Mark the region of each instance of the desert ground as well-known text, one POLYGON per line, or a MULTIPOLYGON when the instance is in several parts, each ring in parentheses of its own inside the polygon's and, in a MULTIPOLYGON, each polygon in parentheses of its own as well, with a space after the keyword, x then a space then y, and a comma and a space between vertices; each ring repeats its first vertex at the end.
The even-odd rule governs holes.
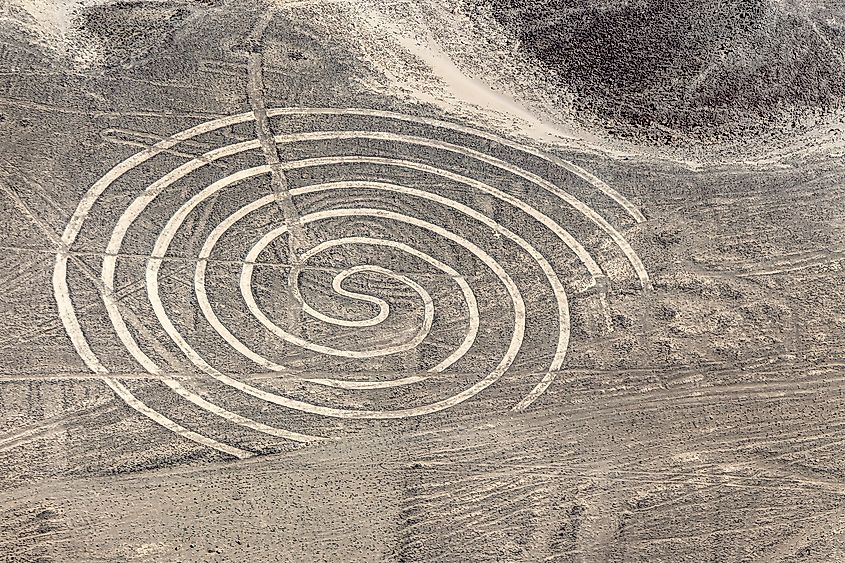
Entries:
POLYGON ((813 2, 700 2, 696 18, 635 7, 622 0, 602 3, 587 26, 577 2, 453 1, 126 2, 9 0, 0 6, 0 279, 0 560, 12 562, 179 561, 845 561, 845 183, 845 124, 837 105, 841 60, 831 57, 845 37, 842 11, 813 2), (622 50, 644 54, 651 81, 637 91, 623 70, 642 61, 598 61, 611 37, 625 37, 622 50), (725 32, 735 40, 718 58, 688 37, 725 32), (654 61, 674 45, 700 67, 654 61), (796 44, 775 44, 771 30, 789 30, 796 44), (757 48, 738 71, 724 61, 757 48), (647 42, 677 29, 693 30, 658 45, 647 42))

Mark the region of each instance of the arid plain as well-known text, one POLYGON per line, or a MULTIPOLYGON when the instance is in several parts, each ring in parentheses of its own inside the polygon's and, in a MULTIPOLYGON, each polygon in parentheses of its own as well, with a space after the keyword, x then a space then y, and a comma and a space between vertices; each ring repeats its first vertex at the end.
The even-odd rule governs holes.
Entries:
POLYGON ((792 136, 766 137, 751 145, 635 139, 568 117, 582 109, 556 98, 548 79, 485 34, 491 23, 466 11, 471 2, 276 2, 13 2, 0 25, 0 201, 3 215, 0 338, 0 558, 4 561, 833 561, 845 559, 845 402, 845 196, 841 124, 825 116, 792 136))

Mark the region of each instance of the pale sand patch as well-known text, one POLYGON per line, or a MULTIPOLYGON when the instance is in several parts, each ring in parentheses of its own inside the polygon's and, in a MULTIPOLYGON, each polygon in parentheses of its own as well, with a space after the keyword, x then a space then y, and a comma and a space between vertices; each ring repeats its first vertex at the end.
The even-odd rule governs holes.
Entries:
POLYGON ((14 22, 19 27, 38 38, 40 42, 67 57, 79 66, 85 67, 94 66, 101 59, 102 46, 96 39, 80 31, 77 24, 77 17, 83 9, 95 6, 108 4, 108 0, 8 0, 3 18, 14 22))

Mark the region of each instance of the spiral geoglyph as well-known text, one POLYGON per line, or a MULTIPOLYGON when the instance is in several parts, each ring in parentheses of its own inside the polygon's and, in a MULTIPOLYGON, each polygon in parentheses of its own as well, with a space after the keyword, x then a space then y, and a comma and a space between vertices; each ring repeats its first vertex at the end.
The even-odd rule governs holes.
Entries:
POLYGON ((63 323, 81 359, 134 409, 184 437, 239 458, 255 452, 170 416, 163 407, 142 401, 102 358, 102 340, 87 337, 96 321, 75 310, 75 288, 96 288, 113 332, 134 363, 163 383, 177 398, 238 428, 300 443, 325 438, 313 419, 396 419, 433 414, 469 401, 497 383, 518 363, 539 375, 526 389, 523 379, 514 384, 520 395, 505 408, 524 410, 544 392, 564 365, 570 334, 569 290, 586 291, 609 278, 589 248, 567 226, 571 222, 592 240, 607 240, 626 263, 627 276, 643 289, 651 288, 645 267, 623 235, 576 192, 615 207, 629 223, 644 219, 628 200, 579 166, 491 133, 439 120, 368 109, 280 108, 266 111, 277 122, 275 142, 283 158, 280 164, 262 162, 260 140, 243 137, 241 126, 252 124, 252 112, 215 119, 176 134, 122 161, 90 187, 64 230, 52 283, 63 323), (305 233, 305 249, 290 244, 292 226, 280 219, 277 207, 282 197, 291 198, 301 213, 294 227, 305 233), (294 391, 284 392, 249 373, 302 374, 294 391), (289 194, 273 193, 266 185, 275 165, 293 179, 289 194), (379 368, 411 353, 416 368, 387 378, 379 368), (295 411, 309 416, 309 432, 284 428, 283 413, 295 411), (88 266, 72 259, 87 250, 101 257, 99 276, 86 275, 88 266), (234 391, 245 397, 243 404, 222 404, 217 398, 234 391), (267 419, 255 403, 268 405, 279 413, 267 419), (317 377, 309 367, 326 365, 329 376, 317 377), (465 375, 452 381, 441 376, 455 371, 465 375), (183 285, 163 285, 184 274, 183 285), (267 279, 285 292, 267 291, 267 279), (449 302, 445 310, 437 308, 440 297, 449 302))

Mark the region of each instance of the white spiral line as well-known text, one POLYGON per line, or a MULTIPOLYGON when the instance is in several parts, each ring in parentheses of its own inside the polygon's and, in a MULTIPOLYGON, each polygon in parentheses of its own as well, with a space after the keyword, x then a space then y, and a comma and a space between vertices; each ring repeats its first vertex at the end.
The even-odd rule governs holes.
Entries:
MULTIPOLYGON (((336 294, 355 300, 369 303, 379 308, 379 314, 367 319, 346 319, 329 316, 311 307, 301 293, 298 286, 301 269, 291 269, 288 285, 296 301, 300 303, 304 312, 328 324, 333 324, 339 326, 360 328, 376 326, 389 317, 390 308, 387 302, 377 297, 345 289, 342 284, 346 279, 360 272, 375 272, 390 276, 389 270, 375 266, 366 265, 347 268, 339 273, 333 278, 332 287, 336 294)), ((328 247, 325 242, 321 244, 301 256, 300 261, 305 262, 312 256, 328 247)), ((424 288, 414 284, 414 288, 426 304, 431 300, 424 288)), ((395 276, 407 285, 411 285, 406 276, 395 276)), ((357 242, 350 239, 350 243, 357 242)))
MULTIPOLYGON (((469 249, 493 270, 506 287, 514 307, 514 332, 510 346, 497 367, 481 381, 451 398, 420 407, 388 411, 333 409, 275 395, 233 379, 215 370, 194 352, 169 321, 158 296, 157 277, 162 258, 183 219, 207 196, 244 178, 270 172, 269 165, 241 171, 212 184, 181 207, 161 233, 147 267, 148 294, 159 321, 181 349, 198 367, 219 381, 270 402, 316 414, 346 418, 397 418, 435 412, 466 400, 496 381, 508 368, 519 349, 524 334, 525 310, 518 288, 500 266, 476 246, 434 224, 380 209, 333 210, 304 216, 305 223, 335 216, 358 216, 365 213, 424 227, 469 249)), ((133 408, 181 436, 235 457, 248 457, 253 453, 215 441, 183 427, 139 401, 121 383, 107 376, 108 372, 91 349, 76 316, 67 283, 67 250, 74 243, 90 210, 109 186, 126 172, 183 141, 225 127, 253 119, 251 112, 210 121, 179 133, 121 162, 94 184, 83 197, 62 235, 63 250, 58 253, 52 282, 60 316, 79 355, 91 370, 102 375, 111 388, 133 408)), ((122 214, 109 241, 103 263, 103 299, 116 332, 136 360, 149 372, 164 376, 162 371, 138 346, 124 322, 113 293, 116 259, 126 232, 138 216, 163 190, 188 174, 220 158, 260 147, 256 140, 215 149, 180 166, 149 186, 122 214)), ((325 131, 276 136, 276 143, 338 139, 370 139, 415 144, 466 155, 523 178, 547 190, 587 217, 613 239, 630 263, 644 289, 651 288, 647 272, 628 242, 601 216, 567 192, 536 175, 475 150, 432 139, 385 132, 353 131, 325 131)), ((291 196, 323 190, 362 187, 394 191, 439 202, 480 221, 521 246, 543 269, 557 298, 560 323, 558 346, 547 375, 514 409, 525 408, 548 387, 563 361, 569 337, 568 305, 562 285, 548 262, 522 238, 466 206, 428 192, 381 182, 339 182, 291 190, 291 196)), ((579 258, 592 276, 591 283, 604 274, 586 250, 565 230, 533 207, 485 183, 418 162, 377 157, 349 156, 313 158, 284 164, 286 169, 342 163, 368 163, 399 166, 441 176, 490 194, 530 215, 556 234, 579 258)), ((318 108, 280 108, 267 112, 271 116, 302 114, 352 115, 380 117, 459 131, 543 158, 572 172, 615 200, 638 222, 645 219, 629 201, 589 173, 571 163, 489 133, 451 123, 376 110, 318 108)), ((343 326, 374 326, 388 316, 387 303, 377 298, 344 290, 341 285, 346 277, 365 270, 393 276, 414 289, 424 302, 426 321, 415 339, 403 346, 385 349, 389 353, 409 349, 422 341, 430 328, 433 304, 424 289, 408 278, 370 265, 347 269, 334 278, 333 287, 340 295, 373 303, 380 311, 371 319, 352 321, 325 316, 302 302, 304 311, 322 320, 343 326)), ((462 291, 471 322, 463 342, 453 354, 430 371, 441 371, 459 359, 471 346, 479 327, 476 299, 463 277, 441 262, 402 243, 362 237, 349 237, 327 242, 309 251, 309 257, 335 244, 385 244, 414 255, 452 276, 462 291)), ((190 391, 173 378, 162 377, 167 385, 186 400, 234 423, 275 436, 308 442, 319 438, 268 426, 214 405, 190 391)), ((348 356, 349 352, 307 343, 275 326, 256 306, 251 291, 252 262, 271 239, 270 233, 251 250, 242 269, 241 290, 253 314, 279 336, 317 351, 348 356)), ((217 331, 243 354, 272 369, 285 369, 252 353, 245 345, 234 346, 235 338, 216 319, 205 292, 204 280, 206 261, 214 244, 210 235, 195 271, 195 287, 202 310, 217 331)), ((367 389, 417 382, 425 377, 415 376, 391 382, 318 380, 312 382, 350 389, 367 389)), ((259 200, 259 207, 273 201, 273 196, 259 200)), ((284 228, 275 230, 273 237, 283 235, 284 228)))
MULTIPOLYGON (((340 273, 335 279, 335 287, 342 290, 338 283, 348 275, 362 271, 376 272, 398 279, 416 291, 423 301, 425 308, 423 326, 415 337, 405 344, 367 351, 340 350, 311 343, 289 334, 271 322, 257 306, 252 290, 253 265, 259 255, 270 242, 287 232, 287 227, 280 227, 269 232, 252 248, 245 259, 240 279, 240 289, 250 311, 269 330, 287 342, 320 353, 351 358, 365 358, 389 355, 414 349, 423 341, 430 331, 434 315, 433 302, 427 291, 408 277, 377 266, 367 265, 351 268, 340 273)), ((325 249, 346 244, 360 244, 389 247, 400 250, 427 262, 454 280, 460 286, 469 314, 469 329, 463 341, 456 351, 429 371, 441 372, 459 360, 475 341, 479 326, 478 306, 474 294, 465 279, 454 269, 425 253, 404 243, 368 237, 345 237, 324 242, 303 255, 302 261, 325 249)), ((308 307, 305 312, 314 311, 312 315, 327 322, 349 326, 368 326, 374 324, 367 321, 352 321, 329 318, 308 307)), ((332 212, 303 217, 303 224, 316 220, 331 217, 349 216, 332 212)), ((203 272, 213 247, 209 246, 201 255, 196 272, 203 272)), ((340 294, 367 301, 376 298, 343 290, 340 294)), ((203 274, 195 277, 195 287, 205 294, 203 274)), ((274 371, 284 371, 282 367, 268 362, 265 366, 274 371)), ((256 203, 260 206, 269 205, 273 200, 260 199, 256 203)), ((206 299, 200 306, 205 305, 208 311, 213 315, 210 305, 206 299)), ((387 313, 388 304, 378 299, 383 304, 382 313, 387 313)), ((376 319, 387 318, 381 314, 376 319)), ((229 343, 235 346, 237 339, 229 343)), ((228 228, 233 224, 226 221, 228 228)))
MULTIPOLYGON (((337 409, 308 403, 281 396, 259 389, 221 373, 206 362, 183 338, 169 319, 158 294, 157 277, 163 255, 156 252, 147 265, 147 287, 151 303, 161 325, 182 351, 196 366, 215 379, 250 395, 278 405, 318 415, 343 418, 399 418, 428 414, 451 407, 475 395, 499 379, 513 361, 522 343, 525 327, 525 306, 518 288, 504 269, 490 256, 474 244, 434 224, 386 210, 360 208, 356 209, 338 209, 310 214, 302 217, 303 224, 331 217, 373 216, 385 218, 418 226, 457 243, 471 252, 490 268, 506 287, 514 307, 514 331, 506 354, 494 370, 475 385, 447 399, 422 406, 391 411, 337 409)), ((227 341, 236 350, 264 366, 273 369, 284 369, 284 366, 273 365, 250 350, 220 323, 212 309, 204 288, 205 265, 215 243, 226 230, 254 210, 274 203, 275 197, 271 194, 242 208, 221 223, 210 236, 199 255, 195 285, 200 307, 209 322, 227 341)), ((304 341, 275 326, 260 310, 252 297, 251 288, 252 265, 258 254, 270 241, 286 232, 287 227, 279 227, 265 236, 247 256, 241 277, 241 290, 253 315, 279 337, 300 346, 306 345, 316 351, 353 357, 349 352, 330 349, 304 341)), ((523 239, 489 219, 485 218, 487 224, 528 251, 541 265, 555 288, 561 315, 561 331, 555 363, 562 362, 568 340, 568 307, 562 285, 548 262, 523 239)), ((292 196, 324 190, 360 186, 361 182, 349 182, 336 185, 319 185, 291 190, 292 196)), ((421 197, 440 198, 436 195, 409 188, 384 184, 392 189, 421 197)), ((133 354, 146 357, 127 333, 124 342, 133 354)), ((477 330, 477 307, 470 322, 472 338, 477 330)), ((406 245, 390 241, 379 241, 384 245, 413 250, 406 245)), ((466 337, 458 351, 462 354, 471 344, 466 337)), ((451 363, 458 360, 454 353, 447 361, 451 363)), ((163 249, 169 241, 160 239, 163 249)), ((456 207, 462 204, 451 202, 456 207)), ((464 280, 459 275, 455 280, 464 280)))
MULTIPOLYGON (((393 277, 413 289, 420 297, 424 305, 424 319, 422 325, 413 338, 402 344, 371 350, 358 350, 340 349, 313 343, 289 333, 271 321, 257 305, 252 289, 253 263, 257 261, 259 254, 275 239, 288 232, 288 227, 284 226, 270 231, 252 248, 245 259, 240 282, 240 289, 249 310, 265 328, 283 340, 296 346, 322 354, 354 358, 368 358, 398 354, 415 348, 421 344, 429 334, 434 318, 434 306, 433 301, 427 291, 409 277, 370 265, 361 267, 368 271, 374 271, 393 277)), ((360 237, 357 242, 364 243, 368 241, 377 245, 393 247, 421 257, 430 257, 406 245, 378 239, 360 237)), ((336 216, 330 215, 319 216, 315 214, 302 217, 302 223, 306 224, 319 218, 336 216)), ((339 324, 336 320, 321 314, 318 318, 326 320, 332 324, 339 324)), ((274 195, 262 200, 264 206, 275 202, 274 195)), ((308 258, 304 256, 299 259, 303 264, 308 258)), ((303 307, 304 312, 310 312, 314 309, 303 307)), ((208 257, 201 253, 200 259, 204 260, 208 257)), ((281 372, 285 368, 271 368, 281 372)), ((297 195, 295 190, 291 190, 291 195, 297 195)), ((382 301, 383 309, 388 305, 382 301)), ((328 241, 336 244, 340 241, 328 241)), ((356 293, 349 296, 357 297, 356 293)))

